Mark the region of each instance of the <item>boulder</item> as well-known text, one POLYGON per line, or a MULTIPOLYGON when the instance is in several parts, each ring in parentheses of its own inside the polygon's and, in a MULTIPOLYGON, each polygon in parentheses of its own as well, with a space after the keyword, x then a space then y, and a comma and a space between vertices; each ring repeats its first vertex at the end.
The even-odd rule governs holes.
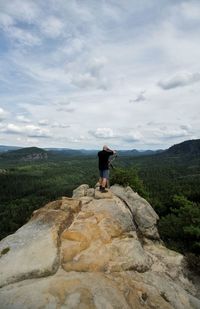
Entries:
POLYGON ((72 198, 78 198, 82 197, 87 196, 87 190, 89 189, 89 185, 85 184, 80 185, 78 188, 77 187, 74 191, 73 189, 73 194, 72 198))
POLYGON ((61 200, 55 201, 36 211, 35 210, 30 221, 22 227, 15 233, 3 239, 0 243, 0 253, 2 253, 0 259, 0 287, 7 284, 25 279, 26 278, 32 278, 50 275, 56 272, 59 266, 59 256, 60 234, 66 227, 70 225, 73 220, 73 213, 79 209, 80 209, 81 201, 64 198, 61 200))
POLYGON ((124 188, 118 185, 115 185, 111 187, 111 191, 117 196, 124 201, 131 212, 135 222, 139 230, 142 234, 144 236, 151 239, 160 239, 159 234, 157 228, 157 222, 159 218, 158 216, 151 206, 145 199, 141 197, 129 187, 124 188))

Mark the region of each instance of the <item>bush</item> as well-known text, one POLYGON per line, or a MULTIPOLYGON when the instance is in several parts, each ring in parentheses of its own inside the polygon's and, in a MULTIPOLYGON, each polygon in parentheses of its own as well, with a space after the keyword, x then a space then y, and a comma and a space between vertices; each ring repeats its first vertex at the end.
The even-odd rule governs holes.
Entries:
POLYGON ((126 169, 119 168, 115 168, 112 172, 110 180, 110 184, 112 185, 117 184, 124 186, 130 186, 134 191, 139 193, 139 194, 145 198, 147 198, 147 194, 144 189, 142 180, 139 179, 138 175, 136 170, 132 168, 126 169))
POLYGON ((175 195, 172 202, 171 209, 171 213, 164 217, 162 217, 159 223, 159 231, 161 236, 165 241, 170 242, 176 241, 179 246, 181 247, 183 252, 186 251, 192 252, 198 254, 200 251, 200 207, 199 203, 192 202, 182 195, 175 195))

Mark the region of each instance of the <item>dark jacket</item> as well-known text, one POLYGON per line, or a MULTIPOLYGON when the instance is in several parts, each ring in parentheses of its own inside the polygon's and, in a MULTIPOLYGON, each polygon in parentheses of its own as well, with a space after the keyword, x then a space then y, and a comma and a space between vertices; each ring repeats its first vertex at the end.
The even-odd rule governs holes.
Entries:
POLYGON ((100 170, 104 170, 109 169, 109 157, 113 155, 114 154, 113 151, 107 151, 103 150, 98 152, 99 164, 99 168, 100 170))

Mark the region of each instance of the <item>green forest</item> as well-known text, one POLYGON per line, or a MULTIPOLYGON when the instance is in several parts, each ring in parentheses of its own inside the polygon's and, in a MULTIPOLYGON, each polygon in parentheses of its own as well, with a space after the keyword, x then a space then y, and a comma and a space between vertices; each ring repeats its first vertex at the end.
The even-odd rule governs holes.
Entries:
MULTIPOLYGON (((200 160, 199 155, 173 155, 156 154, 156 155, 136 157, 126 156, 118 156, 113 163, 113 167, 110 171, 110 179, 111 185, 117 183, 125 186, 129 185, 142 196, 147 199, 158 214, 160 218, 159 223, 159 232, 162 239, 168 247, 183 253, 191 253, 197 256, 200 252, 200 160)), ((15 231, 29 220, 33 211, 51 201, 57 199, 62 196, 71 196, 74 189, 81 184, 86 183, 93 188, 98 180, 98 164, 96 155, 90 155, 86 156, 64 156, 56 158, 56 156, 43 160, 25 162, 18 160, 13 160, 0 159, 0 235, 1 239, 15 231)))

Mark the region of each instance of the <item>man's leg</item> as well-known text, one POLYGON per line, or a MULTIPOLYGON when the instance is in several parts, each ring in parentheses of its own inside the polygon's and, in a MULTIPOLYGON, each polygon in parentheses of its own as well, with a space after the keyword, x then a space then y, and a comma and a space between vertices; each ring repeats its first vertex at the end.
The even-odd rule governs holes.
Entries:
POLYGON ((103 170, 100 170, 99 168, 99 177, 100 175, 99 182, 99 186, 100 192, 102 188, 103 176, 103 170))
POLYGON ((99 188, 101 192, 103 179, 101 176, 99 179, 99 188))
POLYGON ((103 174, 102 177, 103 178, 102 183, 102 187, 101 192, 106 192, 108 191, 104 188, 106 188, 107 180, 109 176, 109 171, 107 170, 103 170, 102 173, 103 174))
POLYGON ((105 188, 107 183, 107 178, 103 178, 102 181, 102 188, 106 189, 105 188))

